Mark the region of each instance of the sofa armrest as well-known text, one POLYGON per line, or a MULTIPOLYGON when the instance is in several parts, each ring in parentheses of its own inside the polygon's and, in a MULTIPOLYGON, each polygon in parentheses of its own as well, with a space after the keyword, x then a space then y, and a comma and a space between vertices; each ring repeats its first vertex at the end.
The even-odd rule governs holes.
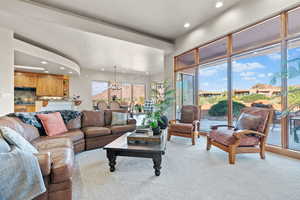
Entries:
POLYGON ((138 122, 134 119, 128 119, 127 122, 127 124, 136 124, 138 122))
POLYGON ((47 176, 50 175, 51 169, 51 156, 50 152, 47 152, 43 153, 39 153, 34 155, 37 157, 41 171, 43 176, 47 176))

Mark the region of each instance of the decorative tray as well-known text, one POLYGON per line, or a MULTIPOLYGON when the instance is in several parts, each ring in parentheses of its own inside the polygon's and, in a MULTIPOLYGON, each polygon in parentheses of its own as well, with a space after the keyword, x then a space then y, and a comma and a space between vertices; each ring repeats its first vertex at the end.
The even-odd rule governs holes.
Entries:
POLYGON ((148 144, 146 143, 155 144, 160 144, 163 138, 163 134, 155 135, 154 136, 152 130, 146 129, 140 129, 142 130, 137 130, 133 132, 129 135, 127 136, 127 140, 128 144, 132 144, 143 143, 148 144))

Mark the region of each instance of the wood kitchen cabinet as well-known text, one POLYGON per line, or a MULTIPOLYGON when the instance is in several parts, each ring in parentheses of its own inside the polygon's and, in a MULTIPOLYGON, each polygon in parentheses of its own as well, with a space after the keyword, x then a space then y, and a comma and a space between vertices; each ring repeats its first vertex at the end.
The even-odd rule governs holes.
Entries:
POLYGON ((63 97, 64 95, 64 85, 63 87, 64 81, 63 76, 53 75, 41 75, 43 76, 38 76, 37 81, 36 95, 39 96, 46 96, 59 97, 63 97))
POLYGON ((14 82, 14 86, 16 87, 23 88, 36 88, 37 84, 37 74, 31 73, 19 72, 15 72, 14 82))
POLYGON ((16 112, 34 112, 36 111, 35 106, 36 105, 15 105, 14 110, 16 112))

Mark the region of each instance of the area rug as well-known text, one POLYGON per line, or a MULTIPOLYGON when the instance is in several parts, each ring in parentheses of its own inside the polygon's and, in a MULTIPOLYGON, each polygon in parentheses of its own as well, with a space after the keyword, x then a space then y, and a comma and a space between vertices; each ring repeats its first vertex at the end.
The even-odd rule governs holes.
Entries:
POLYGON ((267 153, 266 160, 261 160, 258 154, 245 154, 237 156, 237 160, 235 165, 228 165, 228 154, 214 147, 208 153, 206 150, 206 140, 203 136, 199 139, 197 145, 192 146, 190 139, 177 137, 173 137, 167 145, 167 151, 163 158, 161 174, 158 178, 154 174, 152 159, 117 157, 116 172, 110 173, 105 151, 101 149, 83 152, 76 155, 76 161, 73 182, 73 199, 78 200, 189 200, 300 200, 300 161, 284 157, 271 153, 267 153))

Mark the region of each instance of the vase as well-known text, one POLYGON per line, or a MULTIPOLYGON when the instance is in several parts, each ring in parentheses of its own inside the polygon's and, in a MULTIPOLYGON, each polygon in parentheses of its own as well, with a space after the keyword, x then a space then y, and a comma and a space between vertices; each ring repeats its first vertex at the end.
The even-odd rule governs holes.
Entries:
POLYGON ((74 102, 75 106, 79 106, 82 102, 81 100, 75 100, 74 102))
POLYGON ((163 115, 162 117, 161 115, 161 121, 158 121, 158 126, 162 129, 166 129, 168 126, 168 118, 167 117, 163 115))
POLYGON ((152 128, 153 134, 154 135, 159 135, 160 133, 160 127, 159 126, 155 128, 152 128))

